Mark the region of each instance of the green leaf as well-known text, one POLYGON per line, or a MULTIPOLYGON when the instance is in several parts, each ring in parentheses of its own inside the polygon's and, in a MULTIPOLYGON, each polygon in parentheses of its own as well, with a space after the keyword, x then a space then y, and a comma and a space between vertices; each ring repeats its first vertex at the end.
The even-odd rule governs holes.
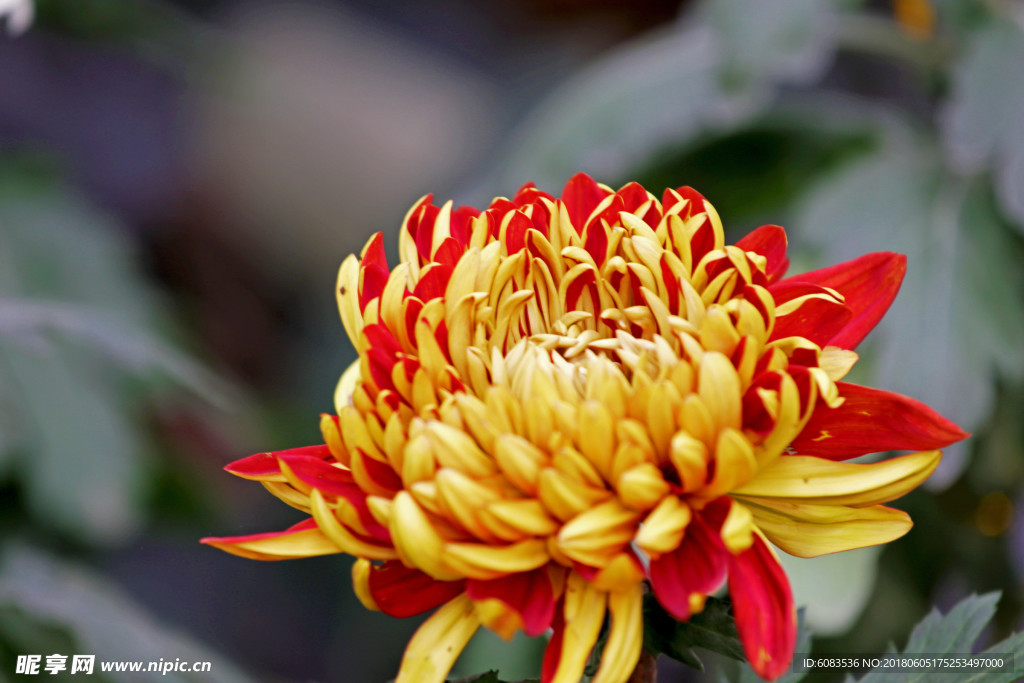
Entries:
POLYGON ((447 683, 539 683, 539 679, 521 679, 514 681, 507 681, 500 678, 498 670, 491 670, 486 672, 452 679, 447 679, 447 683))
POLYGON ((646 595, 644 601, 644 648, 653 655, 661 653, 699 670, 704 670, 703 664, 693 649, 698 647, 739 660, 745 660, 743 648, 738 636, 729 599, 709 597, 703 611, 684 622, 680 622, 664 610, 652 595, 646 595))
MULTIPOLYGON (((959 603, 944 616, 936 608, 916 626, 910 636, 907 645, 899 654, 966 655, 974 652, 975 643, 994 615, 1001 594, 994 592, 979 596, 974 594, 959 603)), ((1024 655, 1024 633, 1018 633, 980 653, 976 656, 1005 654, 1015 656, 1017 670, 1006 672, 963 673, 957 677, 957 681, 969 681, 973 683, 1008 683, 1019 680, 1024 670, 1020 668, 1024 655)), ((874 670, 860 679, 860 683, 917 683, 932 680, 935 673, 903 673, 885 672, 874 670)))
POLYGON ((979 173, 990 167, 994 172, 997 194, 1005 210, 1015 218, 1018 228, 1024 230, 1024 145, 1024 128, 1019 124, 1024 118, 1024 29, 1009 17, 994 16, 974 32, 962 61, 955 70, 951 94, 944 116, 942 129, 946 151, 953 165, 966 173, 979 173))
POLYGON ((253 681, 224 656, 161 624, 108 582, 86 570, 22 546, 7 546, 0 569, 0 611, 13 607, 37 621, 58 626, 73 638, 80 651, 59 654, 96 654, 96 672, 102 661, 136 661, 147 662, 160 660, 211 661, 211 672, 199 673, 170 672, 166 674, 108 673, 109 680, 120 681, 156 680, 177 683, 249 683, 253 681))

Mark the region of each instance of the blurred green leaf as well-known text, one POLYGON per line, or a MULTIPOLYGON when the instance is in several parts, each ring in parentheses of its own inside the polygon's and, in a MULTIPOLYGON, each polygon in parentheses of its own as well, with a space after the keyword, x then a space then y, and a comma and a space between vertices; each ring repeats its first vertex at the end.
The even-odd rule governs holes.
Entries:
MULTIPOLYGON (((965 655, 974 652, 975 643, 994 616, 1000 595, 997 591, 979 596, 974 594, 959 603, 944 616, 936 608, 915 627, 906 646, 899 654, 952 655, 965 655)), ((860 679, 860 683, 916 683, 934 680, 935 673, 898 673, 890 671, 872 671, 860 679)), ((1018 668, 1024 656, 1024 633, 1018 633, 982 652, 977 652, 977 656, 1005 654, 1015 656, 1018 668)), ((1009 683, 1020 680, 1022 669, 1006 672, 964 673, 957 676, 957 680, 972 683, 1009 683)))
POLYGON ((703 664, 693 649, 698 647, 733 659, 744 660, 745 656, 736 628, 730 602, 726 599, 709 597, 703 610, 686 621, 680 622, 666 612, 652 595, 646 595, 644 601, 644 648, 653 655, 663 653, 698 670, 704 670, 703 664))
POLYGON ((0 570, 0 609, 15 608, 67 630, 81 650, 62 654, 95 654, 97 672, 101 661, 173 661, 177 658, 192 662, 211 661, 211 671, 200 673, 169 672, 165 675, 158 672, 107 674, 113 681, 133 681, 251 683, 251 679, 225 657, 162 625, 110 584, 85 570, 24 547, 16 546, 6 548, 0 570))
POLYGON ((944 146, 954 166, 965 172, 978 173, 992 168, 998 196, 1005 211, 1015 218, 1018 229, 1024 230, 1024 146, 1024 50, 1024 31, 1019 23, 1009 16, 994 16, 972 35, 964 59, 955 67, 952 89, 943 120, 944 146))
POLYGON ((480 629, 471 640, 460 656, 455 668, 456 672, 472 672, 492 668, 501 673, 506 678, 526 678, 537 673, 540 669, 542 657, 546 643, 544 639, 527 637, 523 632, 517 633, 510 642, 506 642, 488 629, 480 629))

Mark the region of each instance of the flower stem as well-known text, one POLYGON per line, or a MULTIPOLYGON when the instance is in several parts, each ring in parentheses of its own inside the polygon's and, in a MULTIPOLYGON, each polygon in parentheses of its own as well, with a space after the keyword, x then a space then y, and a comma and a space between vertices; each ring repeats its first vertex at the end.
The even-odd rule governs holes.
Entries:
POLYGON ((656 658, 645 650, 642 650, 639 660, 634 671, 628 680, 628 683, 656 683, 657 677, 657 667, 656 658))

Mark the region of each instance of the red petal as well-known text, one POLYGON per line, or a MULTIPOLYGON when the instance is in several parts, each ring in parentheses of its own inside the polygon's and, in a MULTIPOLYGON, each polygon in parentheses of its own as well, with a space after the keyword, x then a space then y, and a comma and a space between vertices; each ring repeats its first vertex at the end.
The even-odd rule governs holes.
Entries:
POLYGON ((616 194, 622 199, 622 210, 630 213, 634 213, 644 204, 651 199, 648 193, 638 182, 632 182, 622 187, 616 194))
POLYGON ((413 221, 416 227, 414 234, 418 255, 423 263, 429 263, 431 259, 431 251, 436 219, 440 212, 440 208, 435 206, 431 203, 427 203, 417 212, 413 221))
POLYGON ((365 266, 372 264, 378 265, 386 271, 388 270, 385 252, 383 244, 383 236, 381 232, 377 232, 371 238, 364 248, 360 258, 360 263, 365 266))
POLYGON ((449 237, 445 239, 434 253, 432 258, 434 262, 447 265, 454 267, 465 250, 465 246, 458 241, 455 237, 449 237))
POLYGON ((563 190, 561 198, 566 207, 570 219, 577 232, 581 233, 586 222, 593 211, 609 192, 603 189, 589 176, 584 173, 578 173, 569 180, 563 190))
MULTIPOLYGON (((807 298, 796 310, 776 318, 770 341, 792 336, 801 336, 823 347, 849 324, 853 316, 851 309, 845 304, 830 298, 807 298)), ((818 293, 827 293, 822 288, 808 283, 785 281, 769 287, 769 290, 776 299, 776 305, 800 296, 818 293)))
POLYGON ((507 253, 511 255, 515 254, 525 248, 525 236, 527 231, 533 227, 533 223, 530 218, 520 211, 513 213, 505 230, 505 236, 504 240, 507 253))
POLYGON ((559 601, 552 625, 553 633, 546 647, 542 664, 541 683, 550 683, 554 678, 560 663, 565 627, 562 605, 564 601, 559 601))
POLYGON ((774 282, 783 277, 789 265, 789 260, 786 256, 788 242, 784 228, 776 225, 764 225, 751 232, 737 242, 736 246, 746 251, 751 251, 765 256, 767 260, 766 269, 766 274, 769 284, 774 282))
POLYGON ((452 265, 442 264, 430 264, 422 271, 420 279, 415 286, 413 295, 424 302, 443 297, 453 270, 452 265))
POLYGON ((822 404, 815 408, 808 423, 791 445, 799 453, 835 460, 842 460, 866 454, 891 450, 907 450, 916 451, 940 448, 970 436, 956 425, 919 401, 900 394, 838 381, 839 394, 846 400, 837 408, 829 408, 822 404))
POLYGON ((532 182, 528 182, 521 187, 516 193, 512 200, 516 207, 520 207, 528 204, 539 203, 540 198, 553 200, 553 197, 549 194, 536 188, 532 182))
POLYGON ((792 659, 796 641, 796 618, 790 586, 786 575, 763 540, 755 534, 753 547, 729 559, 729 588, 737 627, 745 653, 752 667, 763 678, 774 680, 787 671, 792 659))
POLYGON ((475 208, 467 206, 461 206, 452 213, 449 233, 461 246, 465 247, 469 243, 472 232, 472 219, 480 215, 481 212, 475 208))
POLYGON ((529 572, 523 572, 488 581, 470 579, 467 584, 466 593, 472 600, 481 600, 491 598, 498 599, 521 616, 524 630, 528 636, 534 637, 542 634, 551 626, 555 611, 555 600, 553 590, 546 570, 540 569, 529 572))
POLYGON ((650 562, 649 576, 655 596, 660 604, 679 621, 687 620, 691 616, 690 599, 691 594, 707 595, 714 592, 725 580, 729 554, 722 544, 719 536, 704 518, 703 513, 693 518, 687 528, 681 544, 676 550, 650 562))
POLYGON ((376 263, 370 263, 361 265, 360 278, 360 288, 359 297, 360 309, 364 310, 369 302, 381 295, 387 283, 390 272, 376 263))
POLYGON ((369 591, 374 601, 383 613, 393 617, 403 618, 417 615, 434 608, 452 599, 464 590, 465 581, 439 581, 418 570, 405 567, 400 561, 392 560, 371 568, 368 580, 369 591))
POLYGON ((877 252, 840 264, 789 278, 803 282, 809 282, 837 290, 845 297, 845 303, 853 312, 852 318, 845 328, 834 336, 828 344, 851 350, 876 326, 890 306, 899 289, 906 271, 906 259, 904 255, 887 252, 877 252))

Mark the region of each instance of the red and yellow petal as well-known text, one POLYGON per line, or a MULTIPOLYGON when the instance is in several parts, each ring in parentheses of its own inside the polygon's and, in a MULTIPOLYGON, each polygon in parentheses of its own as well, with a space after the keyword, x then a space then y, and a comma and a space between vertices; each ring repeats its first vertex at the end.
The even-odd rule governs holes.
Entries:
POLYGON ((280 532, 272 532, 230 537, 208 537, 200 539, 201 543, 215 547, 232 554, 251 559, 270 561, 316 556, 343 552, 340 548, 317 527, 315 520, 308 519, 280 532))

